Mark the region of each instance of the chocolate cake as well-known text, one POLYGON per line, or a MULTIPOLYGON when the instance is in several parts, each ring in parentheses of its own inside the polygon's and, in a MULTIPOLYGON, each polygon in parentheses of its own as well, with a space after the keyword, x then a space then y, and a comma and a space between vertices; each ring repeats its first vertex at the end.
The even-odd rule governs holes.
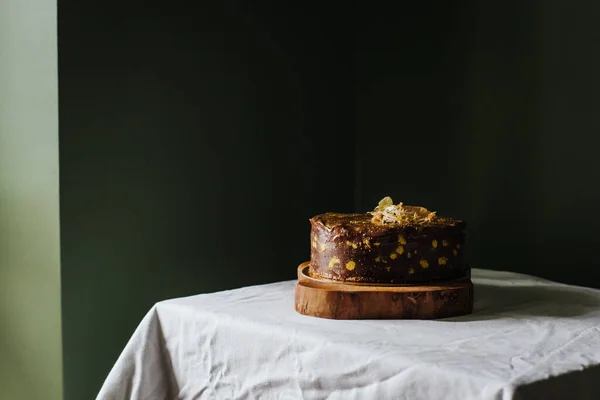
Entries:
POLYGON ((311 258, 309 272, 312 276, 348 282, 380 283, 393 284, 429 282, 462 278, 470 272, 464 260, 465 234, 466 222, 450 217, 442 217, 422 207, 412 206, 405 206, 401 203, 394 205, 390 197, 385 197, 373 212, 362 214, 325 213, 311 218, 311 258))

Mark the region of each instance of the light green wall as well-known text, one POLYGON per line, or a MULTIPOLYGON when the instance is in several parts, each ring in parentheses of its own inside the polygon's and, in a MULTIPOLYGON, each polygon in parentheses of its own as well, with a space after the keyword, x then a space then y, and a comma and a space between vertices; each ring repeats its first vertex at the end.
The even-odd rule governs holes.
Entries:
POLYGON ((61 317, 60 310, 60 255, 59 232, 57 70, 56 21, 56 0, 0 0, 0 399, 42 399, 53 400, 62 398, 61 317))

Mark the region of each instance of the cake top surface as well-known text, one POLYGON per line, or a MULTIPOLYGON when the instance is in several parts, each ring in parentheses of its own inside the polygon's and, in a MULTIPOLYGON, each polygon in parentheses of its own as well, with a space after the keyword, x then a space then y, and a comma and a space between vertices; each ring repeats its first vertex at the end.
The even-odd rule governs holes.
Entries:
POLYGON ((402 202, 394 205, 391 198, 387 197, 380 201, 377 207, 373 211, 363 214, 357 213, 347 214, 330 212, 318 215, 311 219, 312 222, 320 222, 326 227, 330 229, 337 227, 376 234, 395 227, 420 229, 428 227, 433 228, 440 228, 461 225, 465 225, 464 221, 451 217, 438 216, 436 213, 419 206, 405 206, 402 202))

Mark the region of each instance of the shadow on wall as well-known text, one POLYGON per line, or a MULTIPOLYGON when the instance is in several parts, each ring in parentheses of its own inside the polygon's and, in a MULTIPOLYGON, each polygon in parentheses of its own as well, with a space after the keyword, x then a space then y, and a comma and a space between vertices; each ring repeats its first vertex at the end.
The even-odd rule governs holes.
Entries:
POLYGON ((408 204, 419 204, 444 214, 455 215, 468 221, 468 259, 473 267, 502 270, 509 264, 517 271, 579 285, 600 287, 600 264, 596 249, 600 239, 600 214, 588 211, 600 198, 600 172, 595 159, 600 143, 598 114, 600 83, 594 76, 600 65, 600 52, 592 52, 596 28, 595 18, 574 6, 559 7, 550 2, 532 4, 515 0, 501 3, 477 2, 453 2, 441 7, 419 4, 408 6, 401 21, 393 14, 380 9, 364 12, 367 28, 359 34, 357 65, 357 207, 359 211, 368 211, 385 195, 408 204))

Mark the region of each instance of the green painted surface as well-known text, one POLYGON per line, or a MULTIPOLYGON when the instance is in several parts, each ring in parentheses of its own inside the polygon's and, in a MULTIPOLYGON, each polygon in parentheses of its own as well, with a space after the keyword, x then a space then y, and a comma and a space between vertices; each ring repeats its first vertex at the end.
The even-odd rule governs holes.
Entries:
POLYGON ((74 400, 93 398, 138 323, 154 303, 164 299, 295 278, 297 264, 309 259, 309 217, 325 210, 352 211, 353 203, 354 134, 353 129, 352 66, 340 32, 328 23, 339 13, 331 6, 321 6, 318 14, 310 7, 279 4, 270 8, 233 2, 197 2, 182 13, 172 3, 138 8, 131 2, 90 6, 83 2, 61 2, 59 34, 62 265, 65 379, 65 399, 74 400), (328 172, 332 164, 341 165, 337 173, 328 172))
POLYGON ((600 199, 600 170, 598 166, 600 82, 596 77, 600 66, 600 55, 596 50, 598 5, 585 9, 556 1, 534 2, 507 1, 502 3, 478 2, 446 2, 435 7, 428 3, 413 3, 400 14, 364 10, 363 17, 375 23, 364 25, 359 34, 357 77, 357 206, 366 211, 386 194, 407 204, 420 204, 444 214, 456 215, 468 220, 468 259, 473 267, 523 272, 571 284, 600 287, 600 260, 598 254, 600 215, 594 211, 600 199), (389 153, 380 151, 384 142, 389 153))
POLYGON ((0 4, 0 399, 37 399, 60 400, 62 395, 60 268, 58 162, 58 113, 56 23, 56 0, 2 0, 0 4))
POLYGON ((61 184, 64 326, 65 398, 75 400, 93 397, 138 323, 154 302, 167 298, 293 278, 296 264, 308 257, 308 217, 325 210, 369 210, 385 195, 464 217, 469 221, 469 255, 473 267, 509 269, 572 283, 600 286, 597 249, 599 216, 587 211, 600 201, 599 174, 595 159, 599 144, 598 93, 595 14, 572 5, 510 1, 501 3, 468 2, 402 3, 398 11, 364 3, 350 7, 229 2, 161 3, 160 7, 128 1, 94 3, 64 0, 60 2, 61 184))

